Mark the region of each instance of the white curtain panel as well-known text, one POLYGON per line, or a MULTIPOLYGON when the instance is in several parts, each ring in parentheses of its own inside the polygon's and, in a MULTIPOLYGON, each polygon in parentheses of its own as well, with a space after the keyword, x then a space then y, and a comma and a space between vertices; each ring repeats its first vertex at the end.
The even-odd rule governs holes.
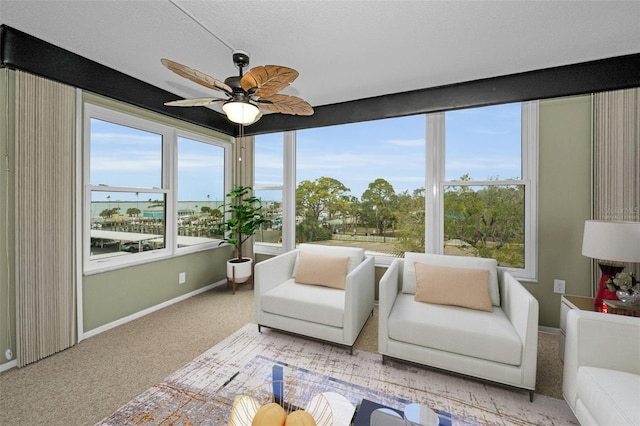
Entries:
MULTIPOLYGON (((625 221, 640 221, 640 88, 630 89, 598 93, 594 95, 593 118, 593 210, 593 217, 598 220, 625 221)), ((625 271, 636 271, 636 276, 640 276, 640 264, 627 263, 625 271)))
POLYGON ((23 72, 16 72, 15 85, 15 190, 16 314, 17 360, 18 366, 23 366, 72 346, 76 340, 74 252, 74 229, 73 225, 75 184, 74 168, 75 132, 75 92, 74 88, 23 72))

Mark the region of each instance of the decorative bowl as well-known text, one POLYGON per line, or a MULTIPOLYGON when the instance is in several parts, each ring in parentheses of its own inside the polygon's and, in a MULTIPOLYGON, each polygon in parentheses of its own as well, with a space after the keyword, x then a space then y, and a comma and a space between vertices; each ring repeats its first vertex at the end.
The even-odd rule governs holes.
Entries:
POLYGON ((296 410, 304 410, 311 414, 318 426, 330 426, 334 424, 332 409, 330 401, 330 395, 320 392, 312 385, 298 382, 294 380, 284 380, 267 382, 255 388, 249 389, 245 394, 236 396, 229 420, 228 426, 251 426, 253 418, 260 407, 275 402, 284 408, 286 417, 296 410), (274 394, 282 395, 280 399, 274 398, 274 394))
POLYGON ((620 301, 626 304, 631 305, 635 305, 640 303, 640 292, 632 289, 630 294, 627 290, 617 290, 616 295, 620 301))

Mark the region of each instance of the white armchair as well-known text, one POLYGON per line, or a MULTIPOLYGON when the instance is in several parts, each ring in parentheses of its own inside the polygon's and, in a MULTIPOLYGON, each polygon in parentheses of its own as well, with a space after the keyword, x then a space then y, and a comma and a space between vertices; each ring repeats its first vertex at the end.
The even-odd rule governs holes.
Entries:
MULTIPOLYGON (((538 301, 507 271, 498 270, 494 259, 439 255, 407 252, 404 259, 395 259, 380 281, 379 302, 379 351, 383 356, 383 362, 388 358, 399 359, 528 390, 532 401, 536 382, 538 323, 538 301), (460 289, 451 290, 450 281, 457 278, 451 274, 466 274, 459 270, 488 271, 488 290, 487 311, 446 304, 416 301, 415 297, 422 284, 417 284, 417 263, 452 269, 443 279, 436 278, 440 290, 436 296, 447 294, 460 297, 460 289)), ((420 280, 425 276, 421 271, 420 280)))
POLYGON ((297 249, 255 264, 255 314, 259 332, 263 326, 345 346, 352 350, 354 343, 367 320, 373 311, 375 293, 374 270, 374 258, 365 256, 363 249, 357 248, 303 244, 297 249), (343 269, 343 288, 333 288, 332 277, 327 277, 327 273, 335 278, 338 269, 343 269), (308 276, 310 271, 315 285, 296 282, 303 281, 300 268, 306 268, 302 272, 308 276), (336 262, 348 257, 346 268, 336 266, 336 262), (300 252, 304 254, 304 264, 298 261, 300 252))
POLYGON ((603 313, 582 311, 574 309, 567 313, 567 320, 563 378, 563 396, 582 425, 640 425, 640 318, 603 313))

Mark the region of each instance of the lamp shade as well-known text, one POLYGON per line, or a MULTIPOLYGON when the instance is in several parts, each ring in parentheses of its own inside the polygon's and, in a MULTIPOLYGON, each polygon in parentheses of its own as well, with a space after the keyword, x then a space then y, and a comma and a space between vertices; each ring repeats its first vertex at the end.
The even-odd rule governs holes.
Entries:
POLYGON ((260 111, 258 107, 252 103, 241 101, 230 101, 225 103, 222 107, 229 120, 235 123, 246 125, 254 123, 259 117, 260 111))
POLYGON ((614 262, 640 262, 640 222, 622 221, 605 221, 589 220, 585 222, 583 239, 582 254, 587 257, 614 262))

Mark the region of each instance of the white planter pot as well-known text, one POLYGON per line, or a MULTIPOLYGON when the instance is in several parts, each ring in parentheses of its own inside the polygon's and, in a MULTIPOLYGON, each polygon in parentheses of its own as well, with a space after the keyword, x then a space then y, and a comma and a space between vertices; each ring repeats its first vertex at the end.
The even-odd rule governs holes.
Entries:
POLYGON ((243 257, 241 262, 237 262, 236 258, 227 261, 227 275, 228 279, 236 283, 244 283, 251 277, 252 273, 252 267, 253 259, 243 257))

